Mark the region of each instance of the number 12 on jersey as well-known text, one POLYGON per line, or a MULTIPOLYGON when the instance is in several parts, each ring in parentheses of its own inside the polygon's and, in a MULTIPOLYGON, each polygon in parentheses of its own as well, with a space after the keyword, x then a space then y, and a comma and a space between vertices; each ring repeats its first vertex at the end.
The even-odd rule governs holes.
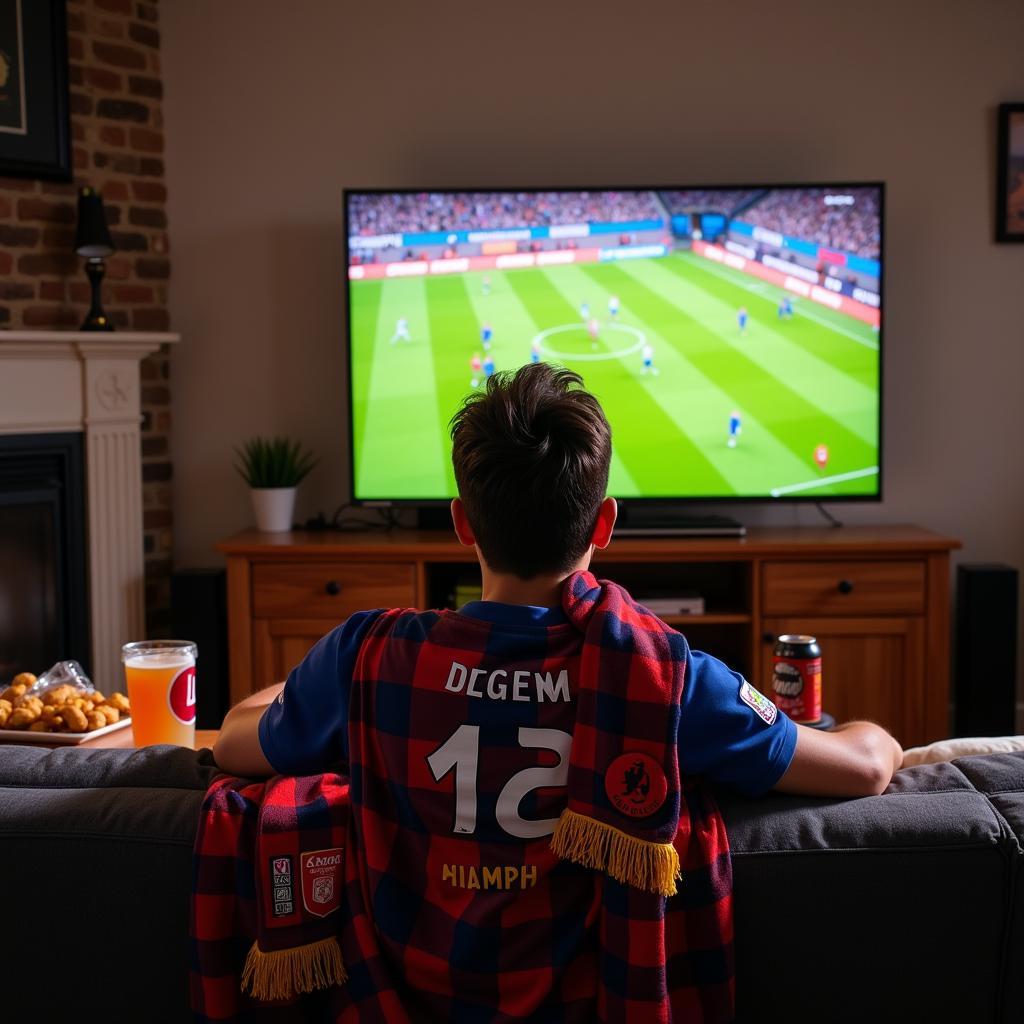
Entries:
MULTIPOLYGON (((530 767, 515 773, 506 783, 499 794, 496 805, 497 824, 508 834, 519 839, 536 839, 553 833, 558 819, 525 819, 518 813, 523 797, 535 789, 565 787, 568 779, 569 755, 572 737, 562 730, 520 727, 516 738, 521 748, 550 750, 558 755, 558 763, 550 767, 530 767)), ((426 759, 435 781, 440 782, 450 771, 455 770, 455 811, 452 833, 465 835, 474 834, 477 823, 477 784, 480 753, 479 725, 462 724, 426 759)), ((491 756, 501 756, 497 751, 491 756)))

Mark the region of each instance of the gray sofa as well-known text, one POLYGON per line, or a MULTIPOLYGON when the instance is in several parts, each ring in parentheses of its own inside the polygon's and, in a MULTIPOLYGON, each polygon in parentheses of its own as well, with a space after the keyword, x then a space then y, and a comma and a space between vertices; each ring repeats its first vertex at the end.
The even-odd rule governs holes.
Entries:
MULTIPOLYGON (((945 1022, 1018 1024, 1024 1015, 1024 763, 1024 753, 976 757, 903 771, 881 797, 847 801, 772 796, 755 801, 720 793, 734 857, 738 1013, 741 1022, 945 1022)), ((44 750, 0 745, 0 860, 4 873, 0 928, 5 981, 0 991, 0 1019, 17 1024, 26 1021, 188 1022, 188 909, 193 835, 204 790, 215 769, 209 752, 160 746, 136 751, 44 750)))

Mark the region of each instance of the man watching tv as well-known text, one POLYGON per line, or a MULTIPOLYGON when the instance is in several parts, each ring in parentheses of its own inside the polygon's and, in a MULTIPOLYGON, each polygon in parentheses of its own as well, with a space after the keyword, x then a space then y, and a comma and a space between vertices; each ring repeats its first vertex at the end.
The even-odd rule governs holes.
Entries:
POLYGON ((708 782, 756 795, 772 790, 851 798, 882 793, 902 761, 902 748, 886 731, 868 722, 849 722, 828 733, 796 725, 720 660, 696 650, 611 581, 598 581, 588 572, 593 553, 611 542, 617 502, 606 495, 612 434, 600 406, 576 373, 541 362, 491 376, 452 418, 453 460, 459 495, 450 507, 457 537, 476 552, 482 575, 482 598, 456 610, 381 609, 357 613, 318 642, 284 683, 253 695, 229 712, 213 753, 222 769, 242 776, 303 775, 335 770, 351 775, 352 829, 348 855, 359 859, 360 897, 371 925, 345 954, 375 965, 372 982, 348 994, 355 1006, 380 1006, 382 988, 410 1021, 464 1019, 732 1019, 731 882, 727 837, 708 782))

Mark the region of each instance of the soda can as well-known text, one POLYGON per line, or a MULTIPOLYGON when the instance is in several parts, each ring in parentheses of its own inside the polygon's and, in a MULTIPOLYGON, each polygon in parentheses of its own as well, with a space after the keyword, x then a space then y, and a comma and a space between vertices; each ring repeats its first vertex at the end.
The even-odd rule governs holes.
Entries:
POLYGON ((778 637, 773 652, 773 673, 772 684, 775 703, 779 709, 794 721, 805 724, 819 723, 822 716, 821 681, 821 651, 816 638, 808 635, 785 634, 778 637))

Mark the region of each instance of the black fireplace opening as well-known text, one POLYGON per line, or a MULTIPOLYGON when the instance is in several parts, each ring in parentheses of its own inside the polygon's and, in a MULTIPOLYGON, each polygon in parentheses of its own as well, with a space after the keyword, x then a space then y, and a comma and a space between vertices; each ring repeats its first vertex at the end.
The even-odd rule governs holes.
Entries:
POLYGON ((20 671, 40 673, 59 660, 74 659, 90 672, 90 624, 86 564, 86 525, 83 441, 81 433, 0 435, 0 686, 20 671))

